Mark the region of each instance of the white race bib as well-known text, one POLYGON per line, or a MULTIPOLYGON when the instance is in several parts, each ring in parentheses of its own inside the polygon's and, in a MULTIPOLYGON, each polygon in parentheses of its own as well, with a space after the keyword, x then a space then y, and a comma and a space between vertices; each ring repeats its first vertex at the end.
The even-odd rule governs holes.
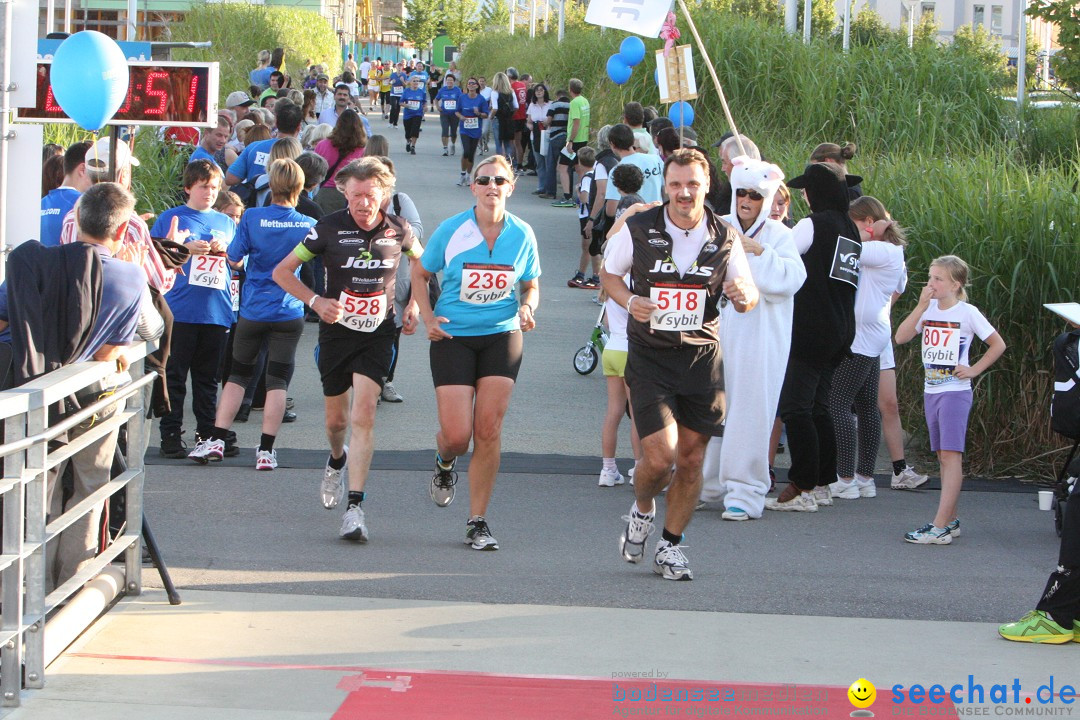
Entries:
POLYGON ((465 263, 462 267, 462 278, 459 296, 460 300, 467 303, 480 305, 494 303, 507 299, 513 293, 516 277, 513 265, 504 265, 465 263))
POLYGON ((479 128, 479 118, 475 117, 466 117, 461 121, 464 129, 474 130, 479 128))
POLYGON ((438 81, 431 81, 428 85, 432 88, 438 88, 439 84, 438 81))
POLYGON ((401 96, 403 92, 404 88, 403 86, 391 86, 391 94, 394 96, 401 96))
POLYGON ((238 277, 231 277, 229 283, 230 293, 232 301, 232 308, 234 312, 238 312, 240 305, 240 282, 238 277))
POLYGON ((706 295, 705 289, 691 286, 660 286, 650 288, 650 299, 657 304, 657 308, 650 317, 650 326, 653 330, 676 331, 696 331, 702 329, 706 295))
POLYGON ((410 100, 406 102, 406 107, 411 110, 419 110, 421 106, 420 100, 410 100))
POLYGON ((385 292, 363 293, 353 293, 347 290, 343 290, 338 300, 343 306, 344 313, 339 322, 352 330, 363 332, 374 332, 385 319, 387 307, 385 292))
POLYGON ((455 111, 457 108, 457 101, 453 99, 443 100, 443 107, 444 111, 455 111))
POLYGON ((227 269, 226 257, 222 255, 197 255, 192 258, 191 273, 189 280, 190 285, 220 290, 227 290, 229 286, 230 274, 227 269))
POLYGON ((960 363, 960 328, 959 323, 929 320, 924 322, 922 334, 922 360, 925 366, 945 366, 954 367, 960 363))

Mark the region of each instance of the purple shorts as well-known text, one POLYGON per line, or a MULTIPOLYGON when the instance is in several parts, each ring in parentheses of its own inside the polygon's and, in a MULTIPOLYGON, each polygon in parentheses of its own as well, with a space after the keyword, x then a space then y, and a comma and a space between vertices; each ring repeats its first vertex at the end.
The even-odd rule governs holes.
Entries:
POLYGON ((935 452, 942 450, 964 453, 965 449, 966 431, 973 398, 971 390, 963 391, 949 391, 933 394, 924 393, 924 411, 928 429, 931 449, 935 452))

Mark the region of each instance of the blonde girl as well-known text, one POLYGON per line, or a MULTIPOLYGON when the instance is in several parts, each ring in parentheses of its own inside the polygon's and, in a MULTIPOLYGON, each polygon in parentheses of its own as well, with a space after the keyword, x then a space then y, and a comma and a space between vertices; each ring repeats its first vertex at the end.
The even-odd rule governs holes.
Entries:
POLYGON ((949 255, 935 259, 930 265, 928 282, 921 292, 917 306, 898 328, 895 339, 901 345, 921 334, 924 371, 924 409, 932 449, 939 458, 942 489, 934 521, 905 534, 905 541, 918 544, 950 544, 959 533, 957 506, 963 478, 962 464, 968 419, 972 403, 972 380, 998 360, 1007 348, 1005 342, 977 308, 967 302, 968 266, 961 258, 949 255), (970 364, 969 353, 972 340, 976 335, 989 346, 977 363, 970 364))

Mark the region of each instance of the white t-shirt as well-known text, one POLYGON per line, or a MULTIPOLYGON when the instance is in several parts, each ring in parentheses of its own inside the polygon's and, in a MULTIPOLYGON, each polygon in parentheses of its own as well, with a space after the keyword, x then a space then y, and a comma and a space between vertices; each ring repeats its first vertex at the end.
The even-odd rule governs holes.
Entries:
POLYGON ((659 156, 659 153, 654 144, 651 136, 648 130, 643 128, 637 128, 633 130, 635 138, 635 143, 642 148, 643 152, 659 156))
MULTIPOLYGON (((708 240, 706 223, 704 219, 688 233, 674 224, 665 212, 665 230, 672 241, 671 259, 681 275, 685 275, 701 253, 702 248, 708 240)), ((629 228, 625 225, 607 241, 604 258, 605 268, 608 272, 619 275, 626 275, 631 271, 633 256, 633 245, 629 228)), ((728 260, 724 281, 732 280, 737 277, 751 277, 749 266, 741 242, 734 242, 728 260)))
MULTIPOLYGON (((490 104, 491 114, 493 117, 498 108, 498 104, 499 94, 492 92, 489 100, 490 104)), ((519 106, 516 93, 511 93, 512 101, 512 106, 515 111, 517 110, 519 106)))
POLYGON ((890 344, 891 331, 890 314, 892 293, 901 291, 906 279, 903 247, 883 241, 872 241, 863 243, 860 261, 860 273, 855 302, 856 335, 851 347, 853 353, 869 357, 879 357, 890 344))
POLYGON ((964 391, 972 389, 970 380, 956 378, 953 374, 956 364, 968 366, 970 345, 975 334, 984 341, 997 332, 977 308, 963 301, 946 310, 940 310, 937 300, 930 300, 928 308, 919 319, 915 329, 922 335, 920 339, 925 353, 928 341, 943 352, 948 351, 948 343, 958 343, 958 362, 954 364, 927 363, 924 358, 924 393, 931 394, 952 391, 964 391))
MULTIPOLYGON (((609 297, 605 304, 607 322, 609 330, 609 338, 604 350, 623 351, 628 351, 627 327, 628 317, 628 311, 609 297)), ((629 276, 624 276, 623 281, 629 284, 629 276)))
MULTIPOLYGON (((490 104, 493 92, 491 87, 487 86, 489 87, 485 87, 479 91, 479 95, 489 102, 490 104)), ((494 110, 494 108, 491 109, 494 110)))
POLYGON ((550 103, 544 103, 543 105, 539 105, 536 103, 530 103, 527 109, 527 118, 532 120, 536 124, 541 124, 547 120, 547 111, 550 103))
MULTIPOLYGON (((638 193, 645 202, 657 202, 662 201, 663 178, 663 162, 658 156, 649 154, 634 152, 621 159, 620 164, 634 165, 640 169, 644 176, 644 182, 638 193)), ((620 196, 618 190, 613 183, 608 183, 605 193, 605 200, 618 200, 620 196)))
MULTIPOLYGON (((592 187, 593 178, 589 172, 581 177, 579 185, 579 193, 584 194, 586 198, 586 204, 592 187)), ((578 217, 584 219, 590 216, 590 209, 587 205, 580 202, 580 196, 579 194, 578 211, 578 217)))
POLYGON ((359 74, 361 79, 369 79, 371 66, 371 62, 365 61, 359 65, 359 74))
POLYGON ((359 97, 359 83, 355 81, 351 83, 344 83, 350 88, 350 94, 354 97, 359 97))

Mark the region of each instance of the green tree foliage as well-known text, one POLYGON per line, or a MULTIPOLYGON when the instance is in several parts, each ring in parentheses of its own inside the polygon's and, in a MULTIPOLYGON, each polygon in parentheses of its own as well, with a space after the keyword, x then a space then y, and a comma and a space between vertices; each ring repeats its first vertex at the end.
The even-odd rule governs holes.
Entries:
POLYGON ((441 12, 441 18, 442 26, 450 40, 460 48, 464 47, 481 29, 479 22, 479 0, 443 0, 441 12))
POLYGON ((406 40, 413 43, 419 52, 427 49, 438 34, 440 26, 444 18, 440 0, 405 0, 404 5, 406 17, 393 17, 389 19, 398 26, 406 40))
POLYGON ((897 40, 897 33, 888 26, 877 12, 868 8, 863 8, 852 20, 850 26, 850 41, 852 45, 876 47, 897 40))
MULTIPOLYGON (((480 17, 480 25, 484 31, 489 31, 500 30, 509 31, 510 15, 508 6, 504 0, 490 0, 481 8, 480 17)), ((557 27, 556 12, 552 10, 552 20, 551 24, 552 28, 557 27)))
POLYGON ((299 81, 305 60, 324 65, 334 72, 340 70, 341 52, 337 35, 328 21, 313 11, 289 7, 234 3, 198 3, 185 13, 184 22, 170 24, 171 41, 212 41, 212 47, 207 50, 173 50, 173 59, 189 61, 216 61, 220 63, 220 100, 224 100, 229 92, 248 89, 250 71, 255 67, 258 51, 284 47, 286 72, 299 81))
POLYGON ((1052 65, 1057 78, 1059 90, 1071 89, 1071 94, 1080 100, 1080 8, 1074 0, 1044 0, 1044 2, 1032 4, 1027 11, 1030 16, 1040 18, 1057 25, 1059 29, 1058 40, 1061 48, 1053 58, 1052 65))
POLYGON ((1004 85, 1007 81, 1007 59, 1003 53, 1001 43, 981 25, 974 28, 964 24, 956 30, 951 43, 948 47, 948 51, 971 59, 983 66, 993 70, 996 76, 998 85, 1004 85))
MULTIPOLYGON (((784 16, 781 4, 775 0, 730 0, 730 10, 735 14, 772 24, 782 24, 784 16)), ((811 18, 816 20, 816 12, 811 18)))
MULTIPOLYGON (((836 27, 837 19, 834 3, 830 0, 812 0, 811 13, 811 33, 813 37, 826 37, 832 34, 836 27)), ((800 34, 802 32, 804 12, 804 4, 800 1, 798 5, 798 12, 797 21, 800 34)))

